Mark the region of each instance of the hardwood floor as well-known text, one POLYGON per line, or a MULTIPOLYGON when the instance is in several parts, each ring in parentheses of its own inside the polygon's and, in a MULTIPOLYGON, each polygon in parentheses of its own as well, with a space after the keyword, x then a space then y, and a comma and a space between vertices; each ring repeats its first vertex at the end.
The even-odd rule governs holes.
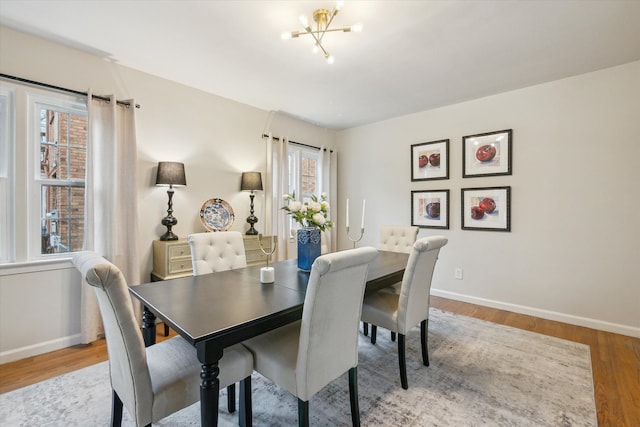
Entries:
MULTIPOLYGON (((432 297, 431 302, 432 307, 476 318, 585 344, 590 346, 598 423, 599 427, 640 427, 640 339, 620 335, 533 317, 437 297, 432 297)), ((108 356, 104 339, 87 346, 76 346, 6 364, 0 366, 0 394, 106 360, 108 356)), ((158 327, 158 341, 165 339, 162 334, 163 327, 158 327)), ((170 337, 175 335, 172 330, 170 337)))

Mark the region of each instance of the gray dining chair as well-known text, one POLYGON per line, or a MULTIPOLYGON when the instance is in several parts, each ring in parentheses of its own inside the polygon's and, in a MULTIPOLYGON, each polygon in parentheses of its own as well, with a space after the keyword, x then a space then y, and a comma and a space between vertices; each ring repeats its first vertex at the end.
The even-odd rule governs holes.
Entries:
MULTIPOLYGON (((191 253, 193 272, 195 276, 217 272, 247 267, 246 256, 243 238, 241 233, 237 231, 223 231, 221 232, 208 232, 189 234, 187 238, 191 253)), ((234 383, 227 387, 227 402, 229 412, 235 412, 235 403, 236 387, 234 383)))
MULTIPOLYGON (((136 426, 148 426, 200 400, 201 364, 197 358, 195 348, 181 337, 175 337, 145 348, 141 332, 135 317, 132 302, 124 276, 116 266, 92 251, 83 251, 73 255, 73 263, 80 272, 84 282, 94 287, 104 327, 109 359, 109 367, 112 390, 112 413, 111 426, 120 427, 124 407, 135 421, 136 426)), ((221 389, 242 380, 243 397, 240 401, 239 425, 251 425, 251 376, 253 369, 253 359, 251 353, 244 347, 237 345, 225 349, 219 364, 220 372, 219 379, 221 389)))
POLYGON ((308 283, 301 320, 248 340, 243 343, 254 354, 254 370, 285 389, 298 398, 298 426, 309 426, 309 399, 325 386, 348 371, 352 425, 360 426, 357 384, 358 344, 358 328, 369 263, 377 257, 376 248, 364 247, 319 256, 312 266, 308 283))
POLYGON ((194 275, 198 275, 247 267, 246 257, 243 238, 241 233, 237 231, 224 231, 222 232, 208 232, 189 234, 187 238, 190 248, 194 275))
POLYGON ((419 323, 421 327, 421 342, 423 365, 429 366, 427 342, 427 332, 429 313, 430 291, 433 274, 440 249, 447 244, 447 238, 440 236, 432 236, 417 240, 413 245, 402 280, 400 294, 389 292, 377 292, 367 295, 364 299, 362 311, 362 321, 371 324, 372 338, 376 333, 378 325, 398 334, 398 356, 402 389, 408 389, 406 369, 405 346, 405 337, 412 328, 419 323))
MULTIPOLYGON (((410 253, 414 243, 416 241, 419 230, 417 226, 386 225, 381 227, 380 237, 379 250, 384 251, 403 253, 410 253)), ((394 292, 400 294, 400 282, 382 290, 386 292, 394 292)), ((368 335, 368 324, 363 321, 363 331, 365 336, 368 335)), ((375 345, 376 339, 376 334, 372 332, 371 336, 371 340, 375 345)), ((391 340, 395 342, 395 332, 391 332, 391 340)))

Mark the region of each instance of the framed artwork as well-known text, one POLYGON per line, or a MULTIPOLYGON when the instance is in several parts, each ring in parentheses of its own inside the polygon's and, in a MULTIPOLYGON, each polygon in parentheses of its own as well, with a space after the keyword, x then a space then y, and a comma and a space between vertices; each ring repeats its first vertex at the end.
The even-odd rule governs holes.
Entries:
POLYGON ((411 225, 423 228, 428 228, 449 229, 449 190, 423 190, 411 192, 412 213, 411 220, 411 225))
POLYGON ((509 232, 510 226, 511 187, 508 186, 504 187, 466 188, 461 189, 462 203, 462 229, 469 230, 504 231, 509 232))
POLYGON ((411 181, 419 181, 449 179, 449 139, 416 144, 411 145, 411 181))
POLYGON ((486 176, 505 175, 512 175, 512 141, 513 131, 509 129, 505 130, 473 135, 463 137, 463 178, 486 176))

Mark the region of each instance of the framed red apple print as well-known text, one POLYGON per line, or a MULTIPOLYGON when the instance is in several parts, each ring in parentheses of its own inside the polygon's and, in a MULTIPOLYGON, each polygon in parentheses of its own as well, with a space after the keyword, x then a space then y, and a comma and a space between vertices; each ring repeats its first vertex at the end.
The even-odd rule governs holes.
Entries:
POLYGON ((428 190, 424 191, 411 191, 412 207, 411 225, 423 228, 430 228, 449 229, 449 190, 428 190))
POLYGON ((449 179, 449 139, 415 144, 411 145, 411 181, 419 181, 449 179))
POLYGON ((510 221, 511 187, 508 186, 504 187, 466 188, 461 189, 462 201, 462 229, 467 230, 504 231, 510 232, 510 221))
POLYGON ((502 175, 512 175, 512 142, 513 130, 504 130, 473 135, 463 136, 463 178, 502 175))

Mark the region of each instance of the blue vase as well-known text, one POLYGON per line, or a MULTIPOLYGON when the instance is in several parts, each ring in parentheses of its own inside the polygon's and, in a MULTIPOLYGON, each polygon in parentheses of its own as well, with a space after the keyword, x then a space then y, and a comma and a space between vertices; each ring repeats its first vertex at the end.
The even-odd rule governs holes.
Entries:
POLYGON ((300 228, 297 233, 298 255, 298 269, 305 271, 310 271, 314 261, 321 253, 321 231, 317 228, 300 228))

